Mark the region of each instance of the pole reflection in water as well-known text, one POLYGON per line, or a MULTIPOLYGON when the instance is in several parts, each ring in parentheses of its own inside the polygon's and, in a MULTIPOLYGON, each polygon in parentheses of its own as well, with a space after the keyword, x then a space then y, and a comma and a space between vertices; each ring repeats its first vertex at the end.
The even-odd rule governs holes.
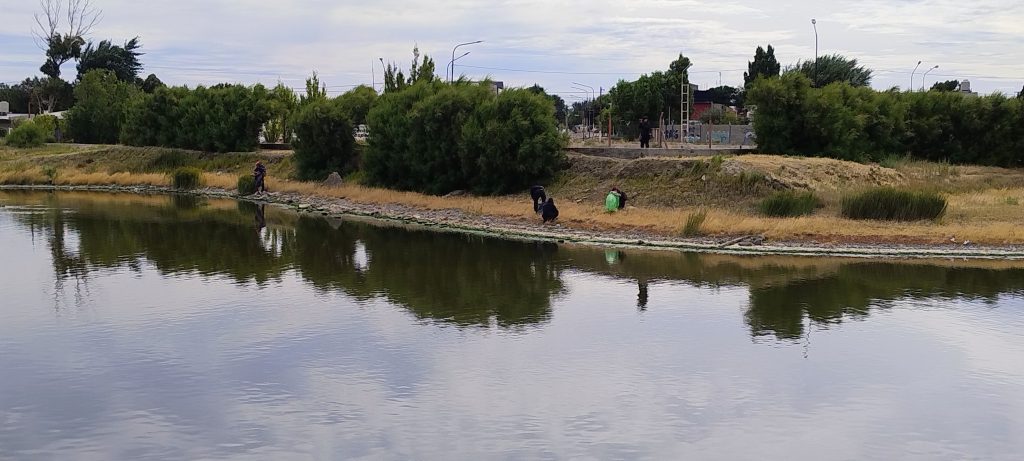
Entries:
POLYGON ((0 279, 0 459, 346 459, 681 459, 1013 459, 1024 447, 1024 338, 1024 272, 1015 261, 878 261, 832 258, 752 257, 601 248, 514 241, 348 219, 325 219, 260 204, 178 196, 0 192, 0 250, 5 262, 0 279))

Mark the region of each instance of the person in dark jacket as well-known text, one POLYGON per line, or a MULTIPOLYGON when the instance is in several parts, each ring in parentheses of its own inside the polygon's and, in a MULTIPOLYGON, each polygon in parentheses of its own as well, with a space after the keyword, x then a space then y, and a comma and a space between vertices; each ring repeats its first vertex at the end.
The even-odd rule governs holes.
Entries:
POLYGON ((625 208, 626 204, 627 197, 626 193, 622 191, 618 187, 614 187, 610 190, 614 193, 618 195, 618 209, 621 210, 625 208))
POLYGON ((651 127, 647 117, 642 117, 639 126, 640 148, 650 148, 651 131, 651 127))
POLYGON ((267 169, 262 163, 262 161, 257 161, 256 165, 253 171, 255 182, 255 189, 256 193, 262 193, 266 192, 265 183, 265 178, 267 173, 267 169))
POLYGON ((541 209, 541 213, 542 217, 544 223, 552 222, 558 217, 559 213, 558 209, 555 205, 553 198, 548 198, 544 204, 541 209))
POLYGON ((539 185, 535 185, 530 188, 530 192, 533 203, 534 211, 537 213, 539 213, 547 198, 545 191, 543 187, 539 185))

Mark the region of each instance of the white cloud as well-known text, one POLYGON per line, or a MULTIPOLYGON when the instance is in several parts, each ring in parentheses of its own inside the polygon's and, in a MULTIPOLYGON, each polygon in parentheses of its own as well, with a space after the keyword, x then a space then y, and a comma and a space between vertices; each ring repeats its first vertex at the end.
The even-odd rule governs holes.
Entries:
MULTIPOLYGON (((542 1, 538 0, 477 1, 473 0, 354 1, 180 0, 173 2, 114 0, 94 0, 105 13, 92 38, 120 41, 138 34, 143 40, 148 70, 173 83, 209 83, 221 81, 299 82, 315 68, 328 84, 341 88, 379 78, 378 56, 407 66, 414 43, 435 59, 442 73, 454 43, 480 39, 486 42, 471 48, 458 71, 477 77, 488 75, 516 86, 537 82, 554 91, 569 91, 574 80, 606 89, 618 80, 665 68, 680 51, 694 61, 693 80, 703 85, 722 83, 737 85, 756 46, 772 43, 783 65, 814 56, 814 34, 809 18, 818 18, 819 54, 842 52, 876 70, 875 87, 907 86, 913 65, 919 60, 941 67, 929 75, 929 80, 969 78, 980 91, 1017 92, 1024 81, 1024 64, 1018 44, 1024 40, 1024 5, 1014 0, 922 0, 849 2, 794 0, 767 3, 750 0, 735 0, 713 3, 691 0, 646 0, 623 3, 609 0, 542 1), (476 67, 571 72, 580 74, 526 72, 480 69, 476 67)), ((36 3, 28 0, 0 0, 5 24, 0 31, 0 81, 18 80, 35 73, 41 53, 27 40, 36 3)))

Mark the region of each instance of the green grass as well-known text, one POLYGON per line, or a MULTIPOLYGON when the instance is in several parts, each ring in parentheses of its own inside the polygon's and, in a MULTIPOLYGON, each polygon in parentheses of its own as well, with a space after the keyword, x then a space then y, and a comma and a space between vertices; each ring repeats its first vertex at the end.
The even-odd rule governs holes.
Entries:
POLYGON ((822 205, 822 201, 812 192, 806 191, 802 192, 786 191, 777 192, 766 198, 759 204, 758 208, 761 214, 772 217, 794 217, 812 214, 815 209, 822 205))
POLYGON ((172 174, 172 184, 175 189, 184 190, 190 190, 199 187, 201 180, 201 171, 195 168, 182 168, 175 170, 172 174))
POLYGON ((681 233, 682 235, 688 237, 703 235, 703 230, 702 228, 707 216, 707 210, 702 209, 692 213, 688 216, 681 233))
POLYGON ((846 196, 842 200, 841 214, 845 217, 852 219, 862 219, 896 221, 934 220, 942 216, 947 208, 947 200, 936 192, 899 190, 891 187, 883 187, 846 196))
POLYGON ((242 196, 255 194, 256 188, 255 178, 251 175, 240 175, 237 182, 237 193, 242 196))

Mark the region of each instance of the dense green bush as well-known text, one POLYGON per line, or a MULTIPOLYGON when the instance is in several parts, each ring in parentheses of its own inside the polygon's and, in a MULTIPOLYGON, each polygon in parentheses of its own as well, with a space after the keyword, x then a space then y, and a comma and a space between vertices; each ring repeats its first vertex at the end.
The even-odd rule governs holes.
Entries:
POLYGON ((420 82, 396 91, 389 92, 380 97, 368 115, 370 130, 369 145, 362 162, 368 184, 439 194, 466 188, 486 195, 522 190, 531 184, 549 179, 561 165, 561 141, 556 128, 553 108, 544 97, 524 91, 509 90, 496 97, 486 84, 465 84, 447 85, 436 82, 420 82))
POLYGON ((813 192, 807 191, 800 192, 788 191, 781 191, 773 194, 763 200, 759 205, 759 211, 764 215, 774 217, 794 217, 812 214, 815 209, 821 205, 821 201, 813 192))
POLYGON ((843 198, 841 212, 844 217, 855 219, 865 219, 899 221, 909 221, 931 219, 936 219, 945 213, 947 206, 947 200, 936 192, 908 191, 885 187, 849 195, 843 198))
POLYGON ((20 148, 39 147, 46 143, 47 134, 41 125, 31 122, 26 122, 20 124, 10 131, 6 138, 7 145, 14 147, 20 148))
POLYGON ((56 135, 58 130, 60 130, 63 140, 67 135, 67 122, 64 120, 52 115, 45 114, 33 117, 31 123, 38 125, 43 132, 46 133, 46 138, 45 142, 57 142, 56 135))
POLYGON ((242 196, 255 194, 256 190, 256 186, 255 179, 252 175, 242 175, 238 177, 237 186, 237 193, 242 196))
POLYGON ((192 168, 181 168, 176 170, 172 174, 172 184, 175 189, 184 190, 190 190, 199 187, 201 182, 201 173, 198 169, 192 168))
POLYGON ((127 106, 143 93, 135 85, 121 81, 114 74, 104 70, 94 70, 87 73, 74 89, 76 103, 66 114, 69 134, 76 142, 113 144, 119 141, 127 106))
POLYGON ((259 131, 270 117, 270 104, 266 89, 261 84, 251 87, 224 84, 208 88, 201 86, 194 89, 160 87, 152 94, 145 94, 135 100, 127 110, 127 117, 121 138, 124 143, 129 145, 175 147, 213 152, 250 151, 257 147, 259 131))
POLYGON ((360 85, 348 91, 341 95, 336 99, 342 107, 353 125, 354 126, 367 123, 367 115, 375 103, 378 97, 377 91, 365 85, 360 85))
POLYGON ((343 174, 352 169, 355 156, 355 144, 352 125, 345 109, 339 100, 318 100, 305 105, 297 114, 292 124, 297 136, 294 157, 299 178, 305 180, 324 179, 332 172, 343 174))
POLYGON ((535 183, 545 182, 554 177, 564 161, 562 150, 562 140, 558 133, 551 103, 545 98, 527 90, 515 89, 502 92, 497 98, 489 100, 477 109, 463 130, 463 168, 475 192, 485 194, 502 194, 524 189, 535 183))
POLYGON ((819 156, 860 161, 880 161, 894 154, 908 154, 916 159, 1005 166, 1024 166, 1024 101, 999 95, 974 97, 952 92, 929 91, 925 92, 876 91, 868 88, 839 83, 813 89, 810 80, 796 72, 774 79, 760 79, 752 85, 746 101, 756 107, 754 121, 759 150, 768 153, 819 156))

